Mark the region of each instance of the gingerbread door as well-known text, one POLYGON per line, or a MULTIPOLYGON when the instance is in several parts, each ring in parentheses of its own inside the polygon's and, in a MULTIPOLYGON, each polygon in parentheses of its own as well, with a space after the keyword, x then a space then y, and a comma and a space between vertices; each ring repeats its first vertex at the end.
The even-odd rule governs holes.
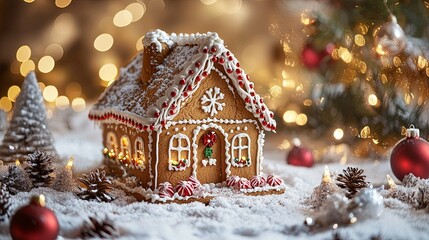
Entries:
POLYGON ((216 129, 208 128, 197 133, 196 144, 198 145, 197 150, 197 176, 198 180, 202 183, 219 183, 225 180, 226 176, 225 171, 225 137, 220 131, 216 129))

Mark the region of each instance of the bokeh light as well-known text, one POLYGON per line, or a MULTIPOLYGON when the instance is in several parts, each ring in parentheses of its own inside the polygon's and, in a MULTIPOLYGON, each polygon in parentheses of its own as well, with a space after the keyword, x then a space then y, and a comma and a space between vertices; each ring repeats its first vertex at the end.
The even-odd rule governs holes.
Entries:
POLYGON ((20 72, 22 76, 26 76, 29 72, 35 70, 35 63, 31 60, 26 60, 28 61, 23 62, 20 67, 20 72))
POLYGON ((58 91, 56 87, 52 85, 47 85, 43 91, 43 96, 46 101, 50 102, 54 102, 58 96, 58 91))
POLYGON ((63 57, 64 51, 63 47, 60 44, 54 43, 52 44, 51 44, 47 47, 46 47, 45 51, 45 55, 51 56, 57 61, 63 57))
POLYGON ((79 112, 83 111, 85 108, 86 104, 84 99, 80 97, 76 98, 75 97, 72 101, 72 107, 74 111, 79 112))
POLYGON ((59 8, 65 8, 70 5, 70 2, 71 4, 72 0, 55 0, 55 5, 59 8))
POLYGON ((31 49, 28 45, 24 45, 19 48, 18 49, 16 53, 16 59, 20 62, 24 62, 30 59, 31 55, 31 49))
POLYGON ((296 120, 296 124, 299 126, 304 126, 307 122, 308 119, 307 118, 306 114, 301 113, 297 115, 296 120))
POLYGON ((39 60, 38 64, 38 68, 40 72, 44 73, 48 73, 52 71, 55 65, 55 61, 53 57, 49 56, 44 56, 39 60))
POLYGON ((296 121, 297 115, 298 115, 296 111, 292 110, 290 110, 286 111, 283 115, 283 118, 284 122, 289 123, 294 123, 296 121))
POLYGON ((113 45, 114 41, 113 37, 110 34, 106 33, 102 33, 104 34, 100 34, 94 41, 94 48, 99 51, 102 52, 108 51, 113 45))
POLYGON ((56 107, 61 110, 67 109, 69 107, 70 103, 69 99, 65 96, 58 96, 60 97, 56 98, 55 103, 56 107))
POLYGON ((0 100, 0 109, 6 112, 9 112, 12 108, 12 102, 7 98, 9 97, 2 97, 0 100))
POLYGON ((336 140, 340 140, 342 139, 344 135, 344 131, 340 128, 338 128, 334 130, 333 135, 336 140))
POLYGON ((126 10, 121 10, 114 16, 113 21, 114 25, 118 27, 124 27, 128 25, 132 22, 133 18, 133 17, 130 11, 126 10))
POLYGON ((118 71, 117 67, 113 64, 111 63, 109 63, 102 66, 99 71, 99 75, 102 80, 107 81, 111 81, 115 79, 117 75, 118 71))
POLYGON ((378 104, 378 99, 376 95, 374 94, 370 94, 368 97, 368 103, 372 106, 374 106, 378 104))
POLYGON ((143 16, 146 10, 146 5, 145 7, 144 3, 135 2, 128 5, 125 9, 126 10, 127 10, 131 13, 132 17, 132 22, 135 22, 141 19, 143 16))
POLYGON ((16 98, 19 94, 21 90, 19 86, 14 85, 12 86, 8 89, 8 90, 7 94, 8 98, 11 102, 15 102, 16 98))

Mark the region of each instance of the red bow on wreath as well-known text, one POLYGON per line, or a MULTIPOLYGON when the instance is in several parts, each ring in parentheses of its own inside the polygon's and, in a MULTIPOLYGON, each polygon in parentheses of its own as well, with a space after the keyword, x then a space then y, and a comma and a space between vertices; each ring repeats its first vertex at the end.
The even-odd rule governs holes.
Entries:
POLYGON ((210 132, 205 134, 204 133, 202 140, 203 144, 207 147, 212 147, 216 142, 216 134, 214 132, 210 132))

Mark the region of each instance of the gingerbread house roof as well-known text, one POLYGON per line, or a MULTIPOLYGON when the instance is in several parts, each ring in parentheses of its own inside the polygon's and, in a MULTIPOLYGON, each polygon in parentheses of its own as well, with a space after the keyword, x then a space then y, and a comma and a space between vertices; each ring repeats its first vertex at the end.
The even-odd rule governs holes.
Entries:
POLYGON ((137 54, 127 66, 121 69, 120 76, 100 97, 89 113, 89 118, 96 121, 111 122, 120 122, 142 130, 154 130, 160 128, 179 113, 180 109, 198 88, 204 79, 216 67, 215 63, 218 63, 231 81, 233 86, 245 103, 245 108, 256 117, 266 131, 275 131, 276 123, 273 117, 274 115, 265 104, 263 100, 254 90, 254 83, 249 81, 249 77, 240 66, 239 62, 229 50, 223 45, 223 40, 218 37, 217 33, 195 34, 168 34, 160 30, 155 30, 146 34, 143 43, 145 47, 153 45, 158 52, 162 51, 163 44, 168 46, 171 50, 162 62, 157 67, 146 87, 140 79, 143 62, 143 52, 137 54))

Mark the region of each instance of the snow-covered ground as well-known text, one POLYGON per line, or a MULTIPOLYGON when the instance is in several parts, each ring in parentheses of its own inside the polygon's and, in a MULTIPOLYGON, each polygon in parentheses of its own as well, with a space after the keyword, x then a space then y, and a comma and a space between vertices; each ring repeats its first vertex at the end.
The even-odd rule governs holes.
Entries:
MULTIPOLYGON (((60 193, 48 188, 33 189, 30 193, 20 193, 12 198, 12 208, 16 208, 27 203, 31 195, 42 193, 47 196, 47 207, 52 209, 58 217, 61 226, 60 239, 78 238, 82 223, 90 216, 108 216, 120 231, 120 239, 265 239, 331 239, 333 231, 329 230, 307 234, 293 235, 290 230, 292 226, 302 226, 304 219, 315 215, 314 211, 304 204, 304 200, 309 197, 313 190, 320 182, 325 165, 318 164, 311 168, 296 167, 284 164, 285 152, 269 146, 277 146, 275 139, 267 139, 263 173, 274 173, 284 178, 287 188, 283 195, 263 196, 245 196, 241 194, 218 197, 212 200, 208 206, 197 202, 186 204, 154 204, 136 201, 132 196, 126 196, 120 189, 113 192, 117 199, 110 203, 102 203, 80 200, 71 193, 60 193)), ((345 239, 367 239, 380 233, 383 239, 429 239, 429 214, 423 210, 416 210, 398 200, 386 199, 387 204, 380 218, 361 221, 346 227, 340 227, 339 231, 345 239)), ((55 145, 63 160, 58 166, 64 165, 72 154, 75 158, 74 173, 80 174, 101 164, 101 131, 87 120, 87 111, 83 113, 55 116, 51 124, 55 139, 55 145)), ((381 158, 379 162, 369 161, 349 161, 346 166, 338 163, 327 164, 332 172, 339 172, 347 166, 358 166, 365 169, 367 180, 377 187, 386 183, 386 174, 392 175, 389 163, 381 158)), ((8 239, 8 222, 0 223, 0 239, 8 239)))

